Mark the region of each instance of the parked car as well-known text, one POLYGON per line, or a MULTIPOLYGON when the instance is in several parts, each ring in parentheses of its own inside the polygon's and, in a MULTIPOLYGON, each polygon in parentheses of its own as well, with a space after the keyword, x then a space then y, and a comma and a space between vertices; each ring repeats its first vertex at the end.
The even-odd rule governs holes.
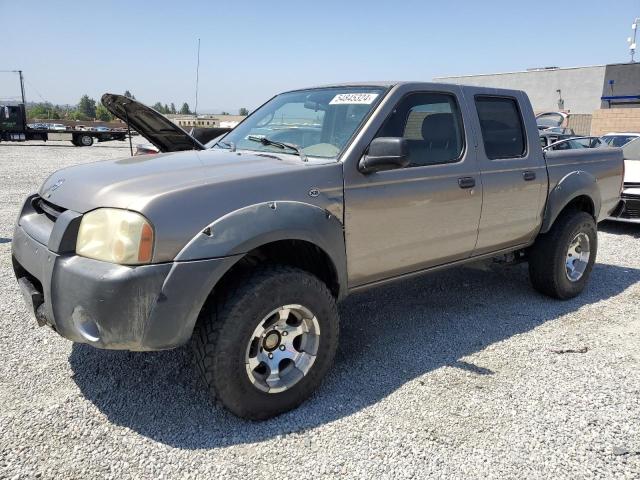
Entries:
POLYGON ((74 129, 78 131, 87 131, 87 127, 84 125, 75 125, 74 129))
MULTIPOLYGON (((548 130, 554 128, 567 127, 568 117, 569 119, 569 114, 565 112, 558 111, 554 112, 546 112, 540 113, 536 115, 536 123, 539 130, 543 131, 548 130)), ((564 132, 554 132, 557 133, 566 133, 564 132)), ((573 130, 569 133, 573 134, 573 130)))
POLYGON ((339 318, 336 304, 349 294, 416 275, 492 257, 528 262, 531 282, 542 293, 562 300, 576 296, 584 289, 594 265, 597 247, 597 222, 609 216, 619 202, 624 161, 618 148, 542 152, 532 108, 525 92, 443 84, 396 82, 340 85, 291 91, 275 96, 209 149, 161 115, 136 105, 121 95, 104 95, 101 102, 119 118, 127 114, 132 125, 164 154, 82 164, 54 172, 22 206, 12 240, 13 267, 25 300, 38 321, 71 340, 106 349, 155 350, 175 348, 192 340, 196 365, 211 394, 235 414, 252 419, 266 419, 296 407, 317 388, 330 367, 337 347, 339 318), (272 139, 287 132, 306 143, 296 144, 272 139), (298 135, 299 128, 319 128, 320 135, 298 135))
POLYGON ((589 148, 597 148, 601 147, 605 144, 601 141, 599 137, 574 137, 566 139, 560 140, 553 143, 543 148, 546 150, 565 150, 589 148))
POLYGON ((50 124, 49 129, 52 130, 62 131, 66 131, 67 127, 65 125, 61 124, 50 124))
POLYGON ((135 148, 134 153, 135 156, 142 155, 155 154, 159 153, 159 149, 152 144, 148 143, 144 143, 146 144, 137 144, 135 148))
POLYGON ((621 202, 609 218, 611 220, 630 223, 640 224, 640 137, 626 143, 622 149, 625 165, 623 190, 621 196, 621 202))
POLYGON ((622 147, 631 141, 639 137, 640 137, 640 133, 626 132, 622 133, 612 132, 601 137, 601 140, 608 145, 614 147, 622 147))
POLYGON ((552 144, 562 140, 573 138, 576 136, 574 135, 568 134, 552 133, 554 132, 549 133, 546 131, 539 131, 540 144, 543 148, 547 147, 552 144))
POLYGON ((99 127, 95 127, 95 131, 100 132, 110 132, 111 130, 111 128, 103 126, 97 126, 99 127))

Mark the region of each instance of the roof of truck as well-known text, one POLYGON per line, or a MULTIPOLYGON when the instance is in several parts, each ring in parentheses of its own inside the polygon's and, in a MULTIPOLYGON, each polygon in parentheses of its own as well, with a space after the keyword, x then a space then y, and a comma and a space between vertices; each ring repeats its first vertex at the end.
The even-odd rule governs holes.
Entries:
POLYGON ((422 86, 448 86, 455 85, 461 87, 468 87, 489 92, 498 90, 503 91, 515 91, 517 90, 494 87, 485 87, 472 85, 456 84, 449 82, 412 81, 385 81, 360 81, 336 83, 311 86, 289 90, 282 93, 313 89, 326 88, 353 87, 376 87, 389 88, 401 85, 413 85, 417 87, 422 86))

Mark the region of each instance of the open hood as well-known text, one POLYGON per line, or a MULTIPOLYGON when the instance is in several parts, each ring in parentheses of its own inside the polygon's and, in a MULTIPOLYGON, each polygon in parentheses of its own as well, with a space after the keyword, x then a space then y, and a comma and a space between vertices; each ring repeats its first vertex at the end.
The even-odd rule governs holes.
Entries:
POLYGON ((103 105, 115 116, 124 121, 129 123, 130 127, 148 140, 162 152, 173 152, 187 150, 205 150, 204 145, 158 112, 137 101, 121 95, 105 93, 101 99, 103 105))

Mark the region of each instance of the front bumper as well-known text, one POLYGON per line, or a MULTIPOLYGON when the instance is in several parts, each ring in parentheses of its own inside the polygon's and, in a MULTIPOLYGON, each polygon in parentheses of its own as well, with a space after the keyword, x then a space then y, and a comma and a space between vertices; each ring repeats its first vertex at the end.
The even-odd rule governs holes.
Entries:
POLYGON ((188 341, 203 304, 216 283, 238 258, 233 257, 128 267, 76 256, 73 252, 56 252, 34 238, 19 223, 15 229, 12 245, 14 270, 27 304, 41 324, 48 324, 62 336, 75 342, 87 343, 99 348, 135 350, 159 350, 177 347, 188 341))
POLYGON ((620 203, 608 218, 608 220, 630 223, 640 224, 640 188, 628 188, 623 190, 620 203))

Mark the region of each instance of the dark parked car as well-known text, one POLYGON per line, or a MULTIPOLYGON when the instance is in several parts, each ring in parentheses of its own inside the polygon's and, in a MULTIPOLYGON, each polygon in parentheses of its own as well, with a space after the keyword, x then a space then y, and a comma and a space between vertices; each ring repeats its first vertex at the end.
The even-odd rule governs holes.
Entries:
POLYGON ((574 137, 566 139, 560 140, 545 147, 545 150, 565 150, 589 148, 598 148, 606 145, 601 141, 599 137, 574 137))

